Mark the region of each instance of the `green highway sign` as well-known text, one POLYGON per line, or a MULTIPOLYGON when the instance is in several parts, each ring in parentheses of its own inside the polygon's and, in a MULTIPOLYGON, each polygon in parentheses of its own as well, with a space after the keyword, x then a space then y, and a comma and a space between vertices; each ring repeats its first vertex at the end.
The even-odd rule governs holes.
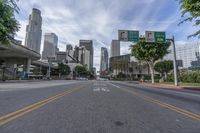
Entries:
POLYGON ((139 40, 139 31, 128 31, 128 41, 133 42, 138 42, 139 40))
POLYGON ((119 30, 118 33, 118 37, 119 41, 134 42, 138 42, 139 40, 139 31, 125 30, 119 30))
POLYGON ((165 43, 166 41, 166 36, 165 32, 155 32, 155 42, 161 43, 165 43))
POLYGON ((166 33, 164 32, 151 31, 147 31, 146 30, 145 35, 146 42, 153 42, 162 43, 166 42, 166 33))

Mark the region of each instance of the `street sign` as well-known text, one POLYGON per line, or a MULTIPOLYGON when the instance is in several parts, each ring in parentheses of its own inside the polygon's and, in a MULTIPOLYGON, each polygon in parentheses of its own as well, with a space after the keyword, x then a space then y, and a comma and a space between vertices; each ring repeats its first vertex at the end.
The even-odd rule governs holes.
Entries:
POLYGON ((165 32, 161 32, 151 31, 147 31, 146 30, 145 35, 146 42, 153 42, 162 43, 166 42, 166 36, 165 32))
POLYGON ((138 42, 139 40, 139 31, 128 31, 128 41, 133 42, 138 42))
POLYGON ((155 42, 161 43, 165 43, 166 41, 166 37, 165 32, 155 32, 155 36, 154 34, 155 38, 155 42))
POLYGON ((139 31, 135 31, 123 30, 119 30, 118 33, 118 40, 121 41, 126 41, 129 42, 127 41, 134 42, 138 42, 139 38, 139 31))
POLYGON ((146 42, 155 42, 155 35, 154 37, 155 33, 154 31, 147 31, 146 30, 145 35, 146 42))
POLYGON ((120 41, 128 41, 128 31, 126 30, 119 30, 118 33, 118 37, 120 41))

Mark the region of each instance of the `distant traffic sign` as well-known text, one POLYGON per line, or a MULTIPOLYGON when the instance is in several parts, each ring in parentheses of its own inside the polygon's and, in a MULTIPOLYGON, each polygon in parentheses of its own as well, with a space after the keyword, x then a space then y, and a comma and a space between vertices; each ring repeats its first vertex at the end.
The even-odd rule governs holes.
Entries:
POLYGON ((166 36, 165 32, 155 32, 155 42, 162 43, 166 42, 166 36))
POLYGON ((155 42, 155 35, 154 37, 155 33, 154 31, 146 31, 145 34, 146 42, 155 42))
POLYGON ((146 30, 145 35, 146 42, 155 42, 162 43, 166 42, 166 36, 165 32, 161 32, 151 31, 147 31, 146 30))
POLYGON ((128 31, 128 41, 134 42, 138 42, 139 40, 139 31, 128 31))
POLYGON ((119 41, 127 41, 134 42, 138 42, 139 38, 139 31, 135 31, 123 30, 119 30, 118 33, 118 37, 119 41))

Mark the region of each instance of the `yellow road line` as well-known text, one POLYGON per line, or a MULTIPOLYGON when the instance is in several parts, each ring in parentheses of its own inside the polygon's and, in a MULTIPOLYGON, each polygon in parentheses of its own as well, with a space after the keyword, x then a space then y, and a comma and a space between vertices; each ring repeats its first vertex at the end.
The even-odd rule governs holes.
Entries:
POLYGON ((157 104, 161 106, 169 109, 179 113, 193 119, 200 121, 200 115, 198 114, 196 114, 194 113, 181 108, 168 104, 164 102, 162 102, 158 100, 147 96, 136 92, 131 91, 127 89, 125 89, 119 88, 122 90, 132 94, 140 97, 150 102, 157 104))
POLYGON ((18 110, 14 112, 8 114, 1 117, 0 116, 0 120, 3 120, 0 122, 0 126, 5 125, 5 124, 14 120, 30 112, 43 106, 60 98, 66 95, 78 90, 79 89, 81 88, 76 88, 78 89, 69 90, 56 95, 41 101, 34 104, 28 106, 24 108, 18 110))
POLYGON ((21 112, 33 107, 43 103, 54 98, 63 94, 64 93, 68 92, 70 90, 63 92, 54 96, 48 98, 44 100, 38 102, 25 107, 16 111, 5 115, 0 117, 0 120, 2 120, 6 118, 21 112))

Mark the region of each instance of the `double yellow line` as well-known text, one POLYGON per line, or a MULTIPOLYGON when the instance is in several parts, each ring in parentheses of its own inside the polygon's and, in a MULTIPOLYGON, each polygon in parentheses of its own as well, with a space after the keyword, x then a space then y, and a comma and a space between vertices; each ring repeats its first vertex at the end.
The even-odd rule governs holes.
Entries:
POLYGON ((162 102, 156 99, 149 97, 145 95, 143 95, 139 93, 131 91, 127 89, 125 89, 119 88, 122 90, 132 94, 140 97, 150 102, 157 104, 170 110, 172 110, 176 112, 186 116, 195 120, 200 121, 200 114, 196 114, 192 112, 188 111, 178 107, 168 104, 164 102, 162 102))
POLYGON ((28 113, 41 107, 58 99, 64 96, 80 89, 81 88, 75 88, 77 89, 73 89, 65 91, 54 96, 50 97, 46 99, 35 103, 25 107, 14 112, 4 115, 0 117, 0 126, 2 126, 22 116, 28 113))

